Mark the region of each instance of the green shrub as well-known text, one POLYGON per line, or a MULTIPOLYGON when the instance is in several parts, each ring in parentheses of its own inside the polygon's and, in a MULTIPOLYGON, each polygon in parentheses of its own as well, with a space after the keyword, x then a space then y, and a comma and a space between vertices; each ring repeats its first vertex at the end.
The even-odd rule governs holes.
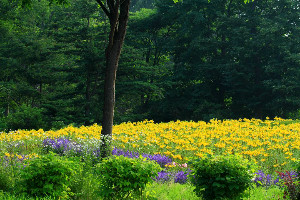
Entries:
POLYGON ((300 173, 300 160, 298 160, 294 162, 296 173, 297 171, 299 175, 300 173))
POLYGON ((300 119, 300 109, 297 110, 293 112, 288 113, 288 119, 295 119, 293 120, 298 119, 300 119))
POLYGON ((100 182, 98 177, 94 172, 94 168, 93 168, 85 163, 84 164, 84 170, 79 173, 77 173, 71 181, 70 186, 72 193, 74 193, 74 199, 87 200, 99 199, 99 195, 97 191, 99 188, 100 182))
POLYGON ((21 129, 38 129, 43 127, 44 123, 42 119, 42 109, 38 108, 33 108, 24 104, 23 104, 15 112, 11 114, 6 118, 7 128, 10 129, 14 130, 21 129))
POLYGON ((13 178, 12 176, 12 172, 10 171, 12 168, 8 166, 7 167, 2 164, 1 162, 0 167, 0 191, 2 191, 6 192, 10 191, 14 184, 13 178))
POLYGON ((120 199, 128 197, 131 195, 135 195, 142 196, 142 192, 146 186, 146 184, 153 181, 153 179, 161 169, 159 165, 153 161, 149 161, 144 158, 133 159, 122 156, 113 156, 105 159, 99 164, 97 166, 96 171, 100 177, 100 195, 105 199, 120 199))
POLYGON ((10 192, 14 190, 15 184, 20 178, 20 172, 23 166, 23 164, 19 161, 18 160, 16 156, 8 156, 1 153, 0 154, 0 191, 6 192, 10 192))
POLYGON ((7 129, 7 127, 6 118, 2 117, 0 117, 0 132, 3 132, 1 131, 5 132, 7 129))
POLYGON ((21 173, 20 191, 25 194, 31 196, 36 197, 34 196, 40 197, 51 196, 57 198, 66 199, 72 194, 70 190, 71 178, 82 171, 82 167, 79 161, 73 161, 63 157, 60 157, 55 154, 51 152, 48 154, 34 159, 28 162, 28 164, 21 173))
POLYGON ((198 197, 201 197, 206 200, 227 199, 234 199, 239 198, 244 191, 251 185, 251 179, 253 178, 254 166, 247 160, 239 156, 230 155, 228 156, 217 156, 213 157, 209 156, 191 162, 190 164, 194 171, 190 174, 193 183, 196 187, 194 191, 198 197))

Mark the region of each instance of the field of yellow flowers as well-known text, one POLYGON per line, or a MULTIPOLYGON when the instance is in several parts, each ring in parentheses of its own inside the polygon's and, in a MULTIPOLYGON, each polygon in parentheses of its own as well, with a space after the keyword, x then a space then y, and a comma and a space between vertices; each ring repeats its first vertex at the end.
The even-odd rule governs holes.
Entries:
MULTIPOLYGON (((259 166, 272 171, 289 169, 293 162, 300 158, 300 122, 276 118, 273 120, 244 119, 236 120, 211 120, 208 122, 179 121, 164 123, 155 123, 149 119, 142 122, 124 123, 114 126, 113 131, 112 143, 115 147, 137 152, 166 155, 179 163, 185 163, 191 158, 198 157, 202 157, 206 154, 216 155, 223 154, 239 154, 256 162, 259 166)), ((2 154, 9 153, 9 144, 19 145, 22 144, 24 149, 31 153, 35 153, 34 148, 38 143, 46 138, 57 138, 61 137, 70 138, 78 142, 90 142, 97 146, 100 139, 101 127, 96 124, 88 127, 83 126, 78 128, 70 126, 56 131, 31 130, 27 131, 22 130, 14 131, 7 133, 0 133, 0 146, 6 146, 6 148, 0 148, 2 154)))

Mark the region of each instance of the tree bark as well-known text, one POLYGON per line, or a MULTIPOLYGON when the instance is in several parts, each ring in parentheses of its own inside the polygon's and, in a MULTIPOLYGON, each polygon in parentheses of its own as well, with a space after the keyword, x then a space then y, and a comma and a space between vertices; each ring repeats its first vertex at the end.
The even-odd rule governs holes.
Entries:
POLYGON ((105 6, 100 0, 96 0, 104 12, 108 16, 110 23, 110 27, 109 40, 108 45, 106 49, 106 64, 104 84, 104 96, 103 117, 102 121, 101 142, 101 158, 107 157, 110 153, 111 140, 112 134, 114 113, 115 99, 115 85, 117 69, 120 56, 126 33, 127 26, 129 14, 129 10, 130 0, 107 0, 108 10, 105 6))

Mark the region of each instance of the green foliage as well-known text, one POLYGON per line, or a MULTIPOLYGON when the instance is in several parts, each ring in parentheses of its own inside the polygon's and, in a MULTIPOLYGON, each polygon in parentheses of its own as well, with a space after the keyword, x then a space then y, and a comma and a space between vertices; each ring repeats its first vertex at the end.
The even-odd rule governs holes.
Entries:
POLYGON ((98 177, 94 172, 92 167, 85 160, 84 165, 84 170, 77 172, 76 176, 74 176, 71 180, 70 184, 70 188, 73 194, 75 199, 84 199, 88 200, 99 199, 98 188, 99 190, 100 182, 98 178, 98 177))
POLYGON ((291 119, 300 119, 300 109, 297 110, 292 112, 291 111, 288 115, 288 118, 291 119))
POLYGON ((53 123, 52 121, 51 128, 53 130, 58 130, 63 128, 67 126, 63 121, 54 121, 53 123))
POLYGON ((293 161, 292 166, 292 171, 294 171, 300 175, 300 159, 293 161))
POLYGON ((12 178, 11 168, 9 166, 5 166, 4 162, 3 161, 2 159, 0 162, 3 162, 1 163, 0 164, 0 191, 2 191, 7 192, 11 190, 14 184, 13 177, 12 178))
POLYGON ((239 198, 244 191, 251 185, 251 180, 253 177, 254 169, 254 165, 247 160, 239 156, 230 155, 228 156, 218 156, 212 157, 208 156, 191 162, 191 164, 194 170, 191 174, 192 181, 196 188, 194 190, 198 197, 202 197, 206 200, 225 199, 232 199, 239 198))
POLYGON ((6 119, 3 117, 1 118, 0 116, 0 133, 2 131, 6 131, 7 129, 6 119))
MULTIPOLYGON (((208 120, 212 118, 261 118, 277 116, 299 118, 299 84, 300 77, 299 58, 299 22, 298 1, 289 0, 273 1, 262 0, 258 1, 220 1, 195 0, 173 1, 131 0, 131 11, 126 38, 117 74, 115 119, 116 123, 149 119, 156 121, 187 120, 208 120)), ((7 116, 15 111, 19 105, 25 104, 44 109, 45 129, 56 129, 72 123, 89 125, 100 122, 102 117, 105 52, 109 30, 109 23, 95 0, 77 0, 69 1, 69 7, 55 5, 67 3, 67 0, 22 0, 18 1, 2 0, 0 4, 0 116, 7 116), (18 4, 31 5, 31 9, 20 9, 18 4)), ((8 128, 5 122, 0 123, 0 131, 8 128)))
POLYGON ((250 1, 246 4, 242 1, 217 1, 185 0, 175 4, 171 1, 157 1, 157 14, 162 24, 170 29, 166 47, 172 54, 174 65, 171 78, 173 84, 170 90, 165 90, 163 100, 158 103, 155 112, 160 114, 155 119, 168 121, 173 119, 196 120, 201 120, 209 118, 260 118, 280 116, 286 118, 288 113, 300 109, 299 93, 295 92, 299 89, 299 46, 293 44, 299 44, 299 27, 285 22, 285 20, 293 21, 297 24, 299 20, 299 12, 292 11, 299 5, 294 1, 289 0, 275 1, 250 1), (274 8, 281 11, 283 12, 275 12, 274 8))
POLYGON ((299 174, 300 174, 300 160, 297 160, 296 163, 296 169, 299 174))
POLYGON ((18 159, 16 156, 8 156, 2 153, 3 151, 6 152, 12 152, 15 150, 13 149, 5 149, 7 150, 1 149, 0 150, 0 193, 1 191, 5 192, 10 193, 14 192, 16 185, 16 184, 20 179, 20 173, 23 166, 23 165, 18 159))
POLYGON ((19 129, 38 129, 43 127, 44 123, 42 117, 42 109, 38 108, 34 108, 23 104, 16 110, 16 112, 9 115, 6 120, 8 129, 16 130, 19 129))
POLYGON ((72 194, 70 190, 71 178, 82 171, 82 167, 79 162, 73 161, 63 157, 60 157, 55 154, 51 152, 48 154, 32 160, 28 162, 27 166, 21 171, 21 180, 19 184, 20 192, 26 194, 30 196, 35 196, 39 197, 52 196, 58 198, 66 199, 72 194))
POLYGON ((277 186, 272 186, 267 188, 254 185, 253 186, 249 188, 246 192, 246 197, 243 198, 243 200, 267 200, 282 199, 283 197, 283 195, 282 188, 281 188, 277 186))
POLYGON ((122 156, 113 156, 105 159, 98 165, 96 170, 100 177, 101 186, 100 187, 100 195, 106 199, 120 199, 125 198, 132 194, 141 196, 144 189, 148 183, 153 181, 153 177, 157 175, 157 173, 162 170, 159 165, 153 161, 149 161, 144 158, 133 159, 122 156))
POLYGON ((37 198, 31 197, 31 198, 25 195, 16 195, 9 193, 7 193, 0 191, 0 199, 7 200, 55 200, 55 198, 51 197, 37 198))
POLYGON ((147 186, 144 193, 145 197, 145 199, 152 199, 150 198, 157 200, 199 200, 199 199, 193 191, 194 187, 193 185, 187 184, 172 183, 172 182, 161 184, 163 183, 159 183, 155 182, 154 183, 147 185, 147 186))

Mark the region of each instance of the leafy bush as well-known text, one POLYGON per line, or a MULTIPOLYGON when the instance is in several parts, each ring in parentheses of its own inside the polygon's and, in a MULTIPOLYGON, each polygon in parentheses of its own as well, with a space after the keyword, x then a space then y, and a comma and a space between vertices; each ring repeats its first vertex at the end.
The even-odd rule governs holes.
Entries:
POLYGON ((146 184, 153 181, 153 179, 161 169, 159 165, 153 161, 150 161, 145 158, 140 157, 135 159, 129 158, 122 156, 113 156, 103 160, 102 163, 98 164, 96 170, 100 177, 100 195, 106 199, 120 199, 128 197, 132 194, 141 196, 146 184))
POLYGON ((300 173, 300 160, 298 160, 294 162, 295 168, 299 175, 300 173))
POLYGON ((224 156, 206 157, 190 162, 193 169, 191 176, 192 182, 196 187, 194 191, 198 197, 201 197, 206 200, 227 199, 232 199, 239 198, 244 191, 251 185, 251 179, 253 178, 254 166, 247 160, 239 156, 230 155, 228 156, 224 156), (251 173, 251 167, 253 170, 251 173))
POLYGON ((71 178, 77 173, 82 171, 82 167, 79 162, 70 160, 66 158, 57 156, 57 155, 51 152, 48 154, 34 159, 28 162, 28 164, 21 173, 21 177, 20 188, 21 192, 31 196, 36 196, 40 197, 49 196, 66 199, 72 194, 70 190, 71 178))
POLYGON ((53 121, 51 124, 51 129, 53 130, 57 130, 61 129, 65 127, 67 127, 67 125, 63 122, 65 121, 53 121))
POLYGON ((74 193, 74 199, 87 200, 99 199, 99 197, 98 190, 100 186, 100 182, 98 178, 95 174, 93 170, 89 165, 87 168, 86 163, 83 171, 72 178, 70 186, 72 193, 74 193))
POLYGON ((0 154, 0 191, 9 192, 10 192, 15 189, 14 188, 16 181, 20 179, 20 172, 23 166, 21 159, 21 158, 13 154, 5 153, 7 154, 0 154))
POLYGON ((24 104, 17 109, 15 113, 10 114, 6 119, 7 127, 9 129, 15 130, 20 129, 38 129, 42 127, 43 127, 44 123, 42 117, 42 109, 38 108, 33 108, 24 104))
POLYGON ((297 110, 293 112, 288 113, 288 119, 300 119, 300 109, 297 110))
POLYGON ((0 163, 0 191, 8 192, 12 187, 14 183, 13 184, 13 180, 12 173, 10 171, 11 169, 8 165, 7 167, 2 164, 4 163, 0 163))
POLYGON ((6 118, 2 117, 0 117, 0 132, 3 131, 3 132, 7 130, 7 127, 6 118))

